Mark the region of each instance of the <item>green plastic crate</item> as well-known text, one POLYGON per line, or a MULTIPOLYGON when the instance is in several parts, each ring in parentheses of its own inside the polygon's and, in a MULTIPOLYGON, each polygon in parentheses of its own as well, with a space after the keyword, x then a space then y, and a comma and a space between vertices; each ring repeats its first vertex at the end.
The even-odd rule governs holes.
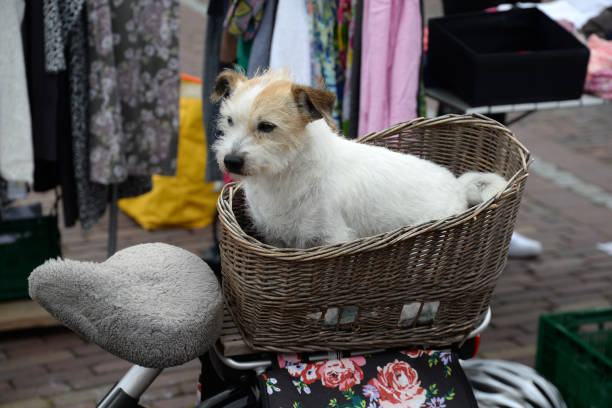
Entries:
POLYGON ((0 222, 0 300, 6 300, 24 298, 28 298, 28 278, 33 269, 43 263, 48 259, 60 256, 60 237, 57 222, 57 216, 51 215, 28 219, 5 221, 0 222))
POLYGON ((569 408, 612 408, 612 308, 594 311, 560 313, 541 315, 539 323, 538 344, 536 360, 536 368, 538 372, 555 384, 563 396, 569 408))

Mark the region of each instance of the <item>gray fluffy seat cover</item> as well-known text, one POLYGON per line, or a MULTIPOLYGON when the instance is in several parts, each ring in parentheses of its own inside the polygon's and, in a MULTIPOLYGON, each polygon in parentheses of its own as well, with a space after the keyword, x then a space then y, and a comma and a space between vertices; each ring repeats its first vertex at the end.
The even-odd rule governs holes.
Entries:
POLYGON ((145 367, 167 367, 181 364, 203 354, 217 339, 222 325, 223 307, 222 295, 217 280, 211 270, 199 257, 183 249, 162 243, 152 243, 133 246, 120 251, 102 263, 84 262, 69 260, 49 260, 34 270, 29 277, 29 291, 31 297, 51 313, 55 318, 80 335, 120 358, 145 367))

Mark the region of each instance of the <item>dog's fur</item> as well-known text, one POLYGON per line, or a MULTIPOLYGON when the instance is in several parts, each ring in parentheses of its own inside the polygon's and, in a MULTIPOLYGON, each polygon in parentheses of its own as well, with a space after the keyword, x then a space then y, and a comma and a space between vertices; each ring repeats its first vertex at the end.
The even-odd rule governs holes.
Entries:
POLYGON ((243 181, 248 207, 255 226, 267 243, 277 246, 303 248, 342 242, 450 216, 492 197, 505 187, 506 182, 501 176, 491 173, 467 173, 458 178, 445 168, 418 157, 348 140, 335 133, 327 123, 334 101, 334 95, 328 91, 297 85, 291 82, 288 71, 269 71, 250 80, 238 73, 225 71, 218 76, 212 97, 214 101, 222 100, 218 125, 223 136, 213 145, 220 168, 243 181), (231 165, 229 158, 245 162, 231 165))

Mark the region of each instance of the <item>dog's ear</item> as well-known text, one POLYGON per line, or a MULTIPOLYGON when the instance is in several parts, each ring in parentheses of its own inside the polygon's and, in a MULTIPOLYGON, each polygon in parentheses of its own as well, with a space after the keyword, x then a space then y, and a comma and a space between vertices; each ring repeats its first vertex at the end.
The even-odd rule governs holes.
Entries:
POLYGON ((335 99, 335 93, 322 89, 318 89, 306 86, 296 85, 292 85, 292 90, 293 97, 297 105, 299 112, 306 117, 308 121, 311 121, 323 118, 327 119, 331 117, 335 99))
POLYGON ((212 101, 215 102, 230 96, 240 82, 247 80, 245 76, 241 74, 231 70, 225 70, 219 74, 215 82, 215 84, 211 98, 212 101))

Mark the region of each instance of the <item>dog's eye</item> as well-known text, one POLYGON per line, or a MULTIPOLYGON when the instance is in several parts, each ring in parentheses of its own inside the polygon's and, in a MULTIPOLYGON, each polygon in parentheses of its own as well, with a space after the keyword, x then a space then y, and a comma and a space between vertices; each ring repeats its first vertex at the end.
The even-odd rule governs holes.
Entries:
POLYGON ((273 131, 277 126, 276 125, 269 122, 260 122, 257 127, 257 130, 264 133, 269 133, 273 131))
POLYGON ((227 119, 228 124, 229 126, 233 126, 233 120, 232 118, 228 116, 227 119))

